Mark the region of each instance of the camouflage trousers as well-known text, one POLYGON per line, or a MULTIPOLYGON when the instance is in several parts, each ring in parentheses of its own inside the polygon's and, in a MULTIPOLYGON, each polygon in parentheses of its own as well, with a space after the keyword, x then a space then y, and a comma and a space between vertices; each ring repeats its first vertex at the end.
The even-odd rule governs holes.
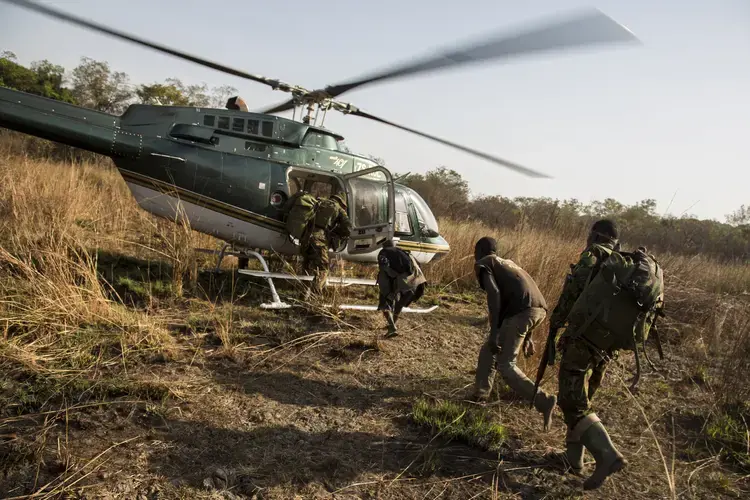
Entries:
POLYGON ((329 259, 327 239, 322 231, 316 231, 306 238, 301 247, 301 254, 303 258, 303 270, 307 272, 312 272, 314 278, 312 284, 312 290, 317 294, 321 294, 327 279, 330 263, 329 259))
MULTIPOLYGON (((546 315, 546 311, 541 308, 529 308, 513 316, 504 319, 498 331, 498 344, 501 352, 494 356, 489 345, 489 338, 480 349, 475 378, 475 394, 481 397, 488 396, 492 388, 496 369, 500 372, 503 379, 514 392, 529 401, 534 395, 534 383, 517 367, 516 360, 525 338, 542 323, 546 315)), ((537 403, 541 404, 544 398, 537 398, 537 403)))
MULTIPOLYGON (((567 339, 562 348, 562 356, 559 373, 558 402, 570 433, 578 422, 588 414, 593 413, 590 404, 594 394, 599 387, 608 366, 609 360, 589 346, 584 340, 574 339, 567 339)), ((609 353, 605 354, 611 358, 614 357, 609 353)))

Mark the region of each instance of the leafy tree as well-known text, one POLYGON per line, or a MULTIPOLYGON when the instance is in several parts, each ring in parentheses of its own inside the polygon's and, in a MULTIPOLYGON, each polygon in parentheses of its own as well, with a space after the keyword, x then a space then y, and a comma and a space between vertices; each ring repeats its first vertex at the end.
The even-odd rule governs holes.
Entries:
POLYGON ((188 98, 174 85, 155 84, 151 85, 142 85, 136 90, 136 94, 139 100, 142 104, 159 105, 170 106, 168 105, 179 106, 185 106, 189 105, 188 98))
POLYGON ((43 91, 42 96, 73 103, 75 100, 70 90, 64 87, 65 79, 65 70, 62 66, 54 64, 45 59, 41 61, 33 62, 30 68, 37 74, 37 80, 43 91))
POLYGON ((726 222, 734 226, 745 225, 750 225, 750 206, 745 207, 744 203, 740 208, 733 212, 733 213, 726 216, 726 222))
POLYGON ((466 211, 469 201, 469 192, 468 183, 454 170, 442 166, 428 172, 424 175, 420 174, 412 174, 400 182, 416 190, 425 200, 437 217, 451 215, 455 216, 466 215, 466 211))
POLYGON ((189 106, 204 107, 210 106, 211 102, 208 92, 208 88, 206 84, 196 85, 184 85, 178 78, 171 78, 166 80, 166 83, 173 86, 181 92, 185 97, 189 106))
POLYGON ((108 63, 91 59, 87 57, 82 57, 80 65, 73 70, 73 84, 72 93, 80 105, 108 113, 121 114, 134 96, 134 92, 130 91, 129 78, 124 72, 112 72, 108 63))
POLYGON ((64 79, 64 68, 53 64, 46 60, 32 63, 31 68, 27 68, 17 63, 15 53, 4 51, 0 60, 0 85, 24 92, 67 102, 74 102, 74 98, 69 89, 63 87, 64 79))
POLYGON ((228 85, 223 85, 213 89, 208 103, 209 106, 219 108, 224 108, 228 99, 234 95, 237 95, 238 91, 236 88, 228 85))

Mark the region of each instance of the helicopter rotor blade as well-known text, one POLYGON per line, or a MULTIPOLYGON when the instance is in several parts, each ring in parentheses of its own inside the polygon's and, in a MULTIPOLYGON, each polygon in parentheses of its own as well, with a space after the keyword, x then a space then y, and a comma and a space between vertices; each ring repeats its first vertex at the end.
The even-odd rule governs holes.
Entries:
POLYGON ((276 105, 270 108, 257 112, 259 113, 268 114, 272 114, 278 112, 285 111, 291 109, 295 107, 295 99, 290 99, 282 103, 276 105))
POLYGON ((496 164, 500 165, 530 177, 541 178, 553 178, 548 175, 486 153, 454 143, 438 137, 401 125, 392 122, 363 111, 349 104, 334 103, 334 107, 345 114, 349 114, 372 120, 381 123, 424 137, 473 155, 496 164))
POLYGON ((0 0, 27 9, 97 31, 169 54, 222 72, 271 86, 275 90, 290 91, 296 87, 281 81, 247 73, 233 68, 216 63, 145 40, 136 37, 78 17, 26 0, 0 0))
MULTIPOLYGON (((332 99, 355 88, 376 82, 483 61, 513 57, 557 50, 580 48, 599 44, 623 42, 639 42, 636 36, 628 29, 597 9, 593 9, 581 12, 564 20, 539 26, 511 35, 505 34, 497 35, 479 43, 387 69, 366 77, 330 86, 316 92, 325 93, 332 99)), ((293 100, 281 104, 262 112, 269 113, 284 111, 293 107, 293 100)))

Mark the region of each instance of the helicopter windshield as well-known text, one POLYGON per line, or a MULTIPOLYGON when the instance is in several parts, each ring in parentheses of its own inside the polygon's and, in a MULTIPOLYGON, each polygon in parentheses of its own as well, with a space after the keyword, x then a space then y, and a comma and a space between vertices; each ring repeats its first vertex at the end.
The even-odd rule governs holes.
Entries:
POLYGON ((413 201, 419 224, 423 227, 422 231, 423 233, 427 230, 432 230, 437 236, 439 233, 437 221, 426 203, 417 192, 410 188, 410 194, 413 201))
POLYGON ((388 194, 385 188, 386 184, 385 176, 380 172, 374 172, 363 177, 351 179, 349 183, 352 190, 353 198, 351 203, 353 210, 353 220, 352 222, 355 227, 361 227, 376 224, 386 224, 388 221, 388 194))

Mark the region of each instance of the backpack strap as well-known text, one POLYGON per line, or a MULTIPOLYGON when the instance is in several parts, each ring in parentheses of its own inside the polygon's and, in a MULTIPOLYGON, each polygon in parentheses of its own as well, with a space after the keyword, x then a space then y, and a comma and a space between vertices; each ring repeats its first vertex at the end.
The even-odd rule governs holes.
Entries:
POLYGON ((596 265, 592 267, 586 280, 586 284, 590 283, 591 281, 599 271, 604 261, 611 255, 614 250, 610 248, 603 245, 598 244, 594 244, 593 247, 597 249, 598 251, 606 254, 606 258, 601 255, 597 255, 597 261, 596 265))

